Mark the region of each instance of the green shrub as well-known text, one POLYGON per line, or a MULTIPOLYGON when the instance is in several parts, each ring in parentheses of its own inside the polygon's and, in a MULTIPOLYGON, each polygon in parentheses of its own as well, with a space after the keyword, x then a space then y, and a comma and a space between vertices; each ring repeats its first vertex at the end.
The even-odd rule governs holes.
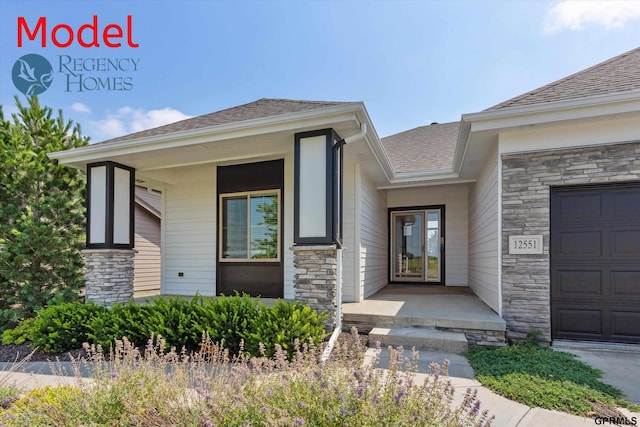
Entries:
POLYGON ((241 295, 237 294, 229 297, 223 296, 218 298, 206 300, 201 304, 194 307, 194 323, 192 340, 198 344, 202 338, 202 333, 206 332, 214 343, 223 343, 224 347, 232 354, 239 354, 241 343, 248 330, 255 324, 260 311, 261 304, 257 298, 252 298, 246 294, 241 295))
POLYGON ((203 301, 201 297, 197 296, 190 301, 180 297, 160 298, 154 299, 150 305, 140 308, 145 317, 141 319, 140 334, 146 342, 152 334, 156 336, 160 335, 165 339, 168 347, 175 347, 179 349, 185 348, 191 350, 195 350, 202 337, 202 327, 195 322, 196 313, 203 305, 203 301))
POLYGON ((27 318, 18 323, 18 325, 14 328, 5 330, 2 335, 2 343, 5 345, 9 345, 14 344, 19 345, 32 340, 33 335, 34 331, 35 318, 27 318))
POLYGON ((68 303, 49 307, 39 312, 35 319, 26 321, 3 335, 4 344, 31 341, 34 346, 46 352, 57 353, 79 348, 86 342, 108 348, 116 341, 125 337, 137 347, 144 347, 152 336, 162 336, 167 350, 172 347, 194 351, 198 351, 205 332, 213 343, 222 343, 231 354, 240 354, 243 339, 249 355, 262 356, 261 343, 267 356, 275 354, 277 344, 291 356, 296 352, 295 342, 318 344, 325 336, 324 322, 329 314, 318 314, 308 306, 298 302, 293 303, 278 301, 272 309, 260 303, 258 299, 238 294, 233 296, 210 299, 197 296, 190 300, 178 297, 154 299, 150 304, 140 305, 133 303, 117 304, 108 310, 92 303, 68 303))
POLYGON ((309 306, 298 302, 290 303, 283 301, 279 301, 271 308, 263 306, 249 329, 244 334, 246 349, 251 355, 258 356, 262 351, 259 346, 263 345, 266 356, 271 357, 276 353, 276 344, 286 351, 289 358, 293 355, 296 349, 295 343, 297 339, 300 344, 311 342, 315 344, 320 343, 326 335, 324 322, 328 317, 328 313, 319 314, 309 306))
POLYGON ((114 340, 126 337, 137 346, 143 346, 150 336, 152 332, 147 330, 147 324, 145 321, 149 314, 149 306, 141 306, 132 302, 127 304, 117 304, 93 317, 88 322, 88 327, 87 340, 88 342, 108 348, 114 343, 114 340))
POLYGON ((89 302, 87 303, 74 302, 50 306, 38 312, 33 322, 33 328, 30 337, 33 346, 45 352, 58 353, 81 347, 83 343, 88 340, 89 324, 94 317, 107 311, 104 307, 89 302))

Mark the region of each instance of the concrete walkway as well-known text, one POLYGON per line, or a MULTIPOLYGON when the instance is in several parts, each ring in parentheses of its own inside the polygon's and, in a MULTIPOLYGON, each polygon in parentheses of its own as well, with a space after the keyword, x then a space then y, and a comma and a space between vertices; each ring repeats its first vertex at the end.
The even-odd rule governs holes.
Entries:
POLYGON ((603 372, 601 380, 621 390, 624 394, 627 400, 640 405, 640 345, 635 345, 563 341, 557 340, 553 342, 552 349, 572 353, 585 363, 603 372))

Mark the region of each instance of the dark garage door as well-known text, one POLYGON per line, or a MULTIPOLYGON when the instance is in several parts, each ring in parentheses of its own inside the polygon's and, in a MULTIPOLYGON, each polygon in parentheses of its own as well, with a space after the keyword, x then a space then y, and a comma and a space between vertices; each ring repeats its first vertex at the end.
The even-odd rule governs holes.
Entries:
POLYGON ((551 195, 551 286, 552 330, 553 338, 606 341, 629 343, 640 343, 640 184, 628 185, 553 188, 551 195))

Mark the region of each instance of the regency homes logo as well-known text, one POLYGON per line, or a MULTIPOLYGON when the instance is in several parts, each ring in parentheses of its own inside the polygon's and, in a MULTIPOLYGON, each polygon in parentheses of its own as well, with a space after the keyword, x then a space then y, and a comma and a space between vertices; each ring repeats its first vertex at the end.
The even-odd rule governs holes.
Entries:
POLYGON ((47 59, 37 54, 27 54, 18 59, 15 63, 12 70, 12 79, 17 89, 24 94, 28 96, 41 94, 49 88, 53 80, 53 68, 47 59))
MULTIPOLYGON (((51 86, 55 74, 59 74, 65 92, 115 91, 132 91, 135 84, 134 77, 139 68, 140 58, 130 57, 113 57, 109 55, 74 55, 60 54, 51 62, 45 57, 35 54, 28 54, 20 57, 13 65, 12 76, 14 84, 18 90, 26 95, 37 95, 44 92, 51 86)), ((92 49, 104 47, 111 50, 126 47, 135 49, 140 46, 133 39, 133 19, 131 15, 126 16, 126 24, 109 23, 102 28, 97 15, 93 15, 91 21, 81 25, 76 29, 69 25, 62 23, 48 28, 47 17, 40 17, 34 22, 30 22, 24 17, 17 17, 17 45, 19 49, 32 43, 44 48, 53 46, 59 49, 65 49, 73 46, 85 49, 92 49)))

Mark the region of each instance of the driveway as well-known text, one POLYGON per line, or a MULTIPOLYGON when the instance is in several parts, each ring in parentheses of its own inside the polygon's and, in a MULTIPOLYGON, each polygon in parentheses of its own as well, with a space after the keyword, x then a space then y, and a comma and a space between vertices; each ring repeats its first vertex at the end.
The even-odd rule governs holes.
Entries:
POLYGON ((621 390, 629 401, 640 404, 640 346, 635 345, 558 341, 554 341, 552 348, 556 350, 565 351, 574 354, 582 361, 603 372, 602 381, 616 387, 621 390))

